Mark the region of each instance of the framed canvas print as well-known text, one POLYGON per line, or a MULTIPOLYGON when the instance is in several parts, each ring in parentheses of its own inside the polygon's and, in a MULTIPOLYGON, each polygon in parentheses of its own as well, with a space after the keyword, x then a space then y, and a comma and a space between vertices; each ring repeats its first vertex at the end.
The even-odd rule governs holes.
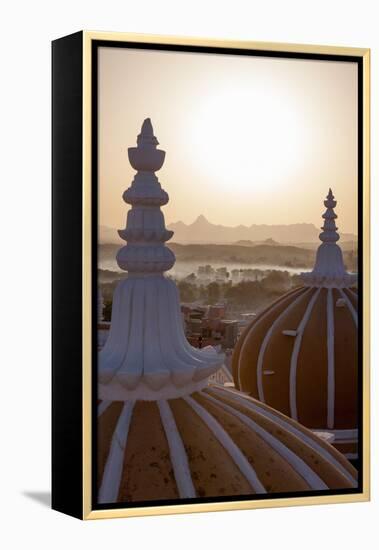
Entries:
POLYGON ((84 519, 360 501, 369 499, 369 49, 208 40, 93 32, 81 32, 53 41, 53 509, 84 519))

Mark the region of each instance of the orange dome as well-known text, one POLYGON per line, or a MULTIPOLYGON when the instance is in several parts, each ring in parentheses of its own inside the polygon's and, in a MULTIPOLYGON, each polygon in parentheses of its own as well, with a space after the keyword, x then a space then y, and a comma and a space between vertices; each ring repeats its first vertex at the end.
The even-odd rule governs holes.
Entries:
POLYGON ((320 237, 323 242, 318 249, 315 268, 311 273, 302 274, 306 285, 290 291, 258 315, 245 330, 235 348, 232 361, 234 381, 237 388, 257 398, 312 429, 331 432, 338 447, 350 458, 355 458, 358 420, 358 305, 357 289, 349 288, 355 281, 355 277, 345 271, 342 260, 342 252, 335 242, 339 237, 336 232, 333 196, 330 192, 326 201, 327 211, 324 215, 326 222, 320 237))
POLYGON ((153 401, 102 402, 99 407, 98 432, 98 486, 100 503, 131 502, 201 497, 222 497, 285 492, 318 491, 356 487, 356 471, 342 455, 307 429, 267 406, 234 390, 211 386, 201 391, 176 399, 153 401))

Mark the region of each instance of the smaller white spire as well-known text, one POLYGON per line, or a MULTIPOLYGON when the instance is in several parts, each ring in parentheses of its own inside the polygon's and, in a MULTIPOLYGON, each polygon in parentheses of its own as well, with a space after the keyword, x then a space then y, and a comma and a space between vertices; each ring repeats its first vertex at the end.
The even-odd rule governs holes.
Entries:
POLYGON ((335 220, 337 216, 334 211, 334 209, 338 203, 334 200, 334 196, 330 187, 328 194, 324 203, 326 210, 322 216, 324 220, 324 224, 322 228, 322 233, 320 233, 319 237, 322 242, 331 243, 337 242, 341 238, 337 232, 338 228, 336 227, 335 220))
POLYGON ((324 287, 331 288, 342 288, 354 286, 357 281, 357 275, 348 273, 345 268, 341 249, 337 243, 340 237, 337 231, 336 222, 337 216, 334 211, 337 203, 330 188, 328 194, 324 203, 326 210, 323 215, 324 223, 319 237, 322 242, 317 251, 315 265, 312 272, 307 272, 301 273, 301 277, 306 286, 324 287))

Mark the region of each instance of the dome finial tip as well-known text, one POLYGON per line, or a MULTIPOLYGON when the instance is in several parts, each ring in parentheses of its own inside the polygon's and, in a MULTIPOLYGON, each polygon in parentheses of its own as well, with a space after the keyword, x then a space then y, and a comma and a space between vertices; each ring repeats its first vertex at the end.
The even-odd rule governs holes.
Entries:
POLYGON ((147 119, 144 119, 141 129, 141 135, 145 137, 151 137, 154 135, 152 123, 150 118, 145 118, 147 119))

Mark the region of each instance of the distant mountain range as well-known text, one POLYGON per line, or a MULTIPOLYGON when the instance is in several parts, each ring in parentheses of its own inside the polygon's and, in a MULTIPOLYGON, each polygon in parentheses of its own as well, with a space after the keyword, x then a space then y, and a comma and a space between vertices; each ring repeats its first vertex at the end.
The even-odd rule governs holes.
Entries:
MULTIPOLYGON (((254 224, 250 226, 240 225, 235 227, 213 224, 206 219, 202 214, 193 223, 188 225, 180 221, 167 225, 168 229, 174 231, 173 242, 185 244, 191 243, 196 244, 222 244, 237 243, 247 245, 249 241, 252 244, 263 243, 270 244, 283 243, 287 244, 310 243, 315 243, 319 242, 320 229, 314 225, 309 223, 303 223, 283 225, 278 225, 254 224)), ((119 237, 116 229, 111 228, 104 226, 100 226, 100 243, 105 244, 118 244, 122 242, 119 237)), ((351 241, 355 242, 357 239, 356 235, 347 233, 340 233, 340 242, 351 241)))

